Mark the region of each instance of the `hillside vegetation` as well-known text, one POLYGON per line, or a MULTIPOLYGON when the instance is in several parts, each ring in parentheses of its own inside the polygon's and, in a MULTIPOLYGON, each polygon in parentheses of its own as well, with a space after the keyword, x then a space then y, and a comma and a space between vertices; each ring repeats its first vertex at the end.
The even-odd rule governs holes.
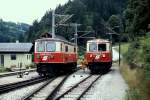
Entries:
MULTIPOLYGON (((78 23, 82 25, 77 29, 80 31, 93 31, 95 32, 91 32, 90 36, 96 36, 101 37, 108 38, 108 35, 105 34, 109 32, 109 31, 107 28, 107 26, 111 25, 116 25, 120 26, 120 30, 123 30, 123 18, 122 13, 124 9, 126 4, 126 0, 70 0, 64 5, 59 5, 55 10, 56 13, 59 14, 73 14, 73 17, 65 23, 78 23)), ((35 20, 33 24, 33 27, 32 25, 27 33, 26 41, 32 41, 37 38, 38 38, 39 35, 44 32, 51 32, 51 27, 52 11, 47 11, 46 13, 39 22, 35 20)), ((56 29, 56 34, 64 37, 69 40, 73 37, 74 37, 74 35, 73 33, 75 32, 73 27, 68 27, 58 26, 56 29)), ((56 22, 57 24, 60 20, 60 18, 56 18, 56 22)), ((83 34, 85 34, 81 32, 78 32, 79 36, 83 34)), ((78 42, 82 44, 83 44, 82 40, 78 42)))
POLYGON ((13 40, 13 42, 17 40, 24 41, 24 33, 29 29, 29 25, 24 23, 16 23, 18 24, 11 22, 6 22, 1 19, 0 20, 0 42, 12 42, 13 40))

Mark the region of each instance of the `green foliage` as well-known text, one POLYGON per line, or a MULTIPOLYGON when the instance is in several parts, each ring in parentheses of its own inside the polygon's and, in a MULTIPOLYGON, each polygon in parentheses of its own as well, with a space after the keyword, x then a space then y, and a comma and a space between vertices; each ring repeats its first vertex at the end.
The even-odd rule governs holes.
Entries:
POLYGON ((124 10, 124 14, 126 21, 126 31, 131 39, 134 40, 137 36, 141 36, 145 35, 145 32, 149 31, 148 26, 150 22, 150 11, 149 13, 150 8, 150 4, 149 0, 128 0, 128 5, 126 10, 124 10))
POLYGON ((0 73, 7 72, 11 71, 10 70, 9 68, 5 68, 0 66, 0 73))
POLYGON ((150 37, 146 39, 143 43, 143 48, 144 62, 143 66, 144 68, 144 77, 143 82, 144 80, 145 85, 148 89, 149 91, 148 92, 150 93, 150 84, 149 86, 150 82, 150 47, 149 43, 150 41, 150 37))
MULTIPOLYGON (((106 30, 106 29, 104 24, 108 21, 109 17, 113 14, 117 15, 121 15, 124 7, 125 7, 125 4, 126 0, 87 0, 70 0, 64 5, 59 5, 55 10, 56 13, 59 14, 74 14, 72 18, 67 22, 70 23, 78 23, 82 24, 78 29, 78 30, 85 31, 93 31, 93 30, 97 32, 97 37, 100 37, 104 35, 108 31, 103 31, 106 30)), ((51 28, 52 11, 47 11, 45 15, 42 17, 41 21, 40 21, 36 23, 34 21, 33 27, 32 25, 27 33, 26 40, 28 41, 32 41, 37 38, 42 33, 46 31, 50 32, 51 28)), ((74 37, 73 32, 74 34, 74 28, 72 27, 68 27, 58 26, 56 29, 56 34, 64 37, 69 40, 74 37)), ((56 22, 57 24, 60 20, 60 18, 56 18, 56 22)), ((79 36, 85 33, 78 33, 79 36)), ((92 34, 92 36, 95 36, 95 34, 92 34)))
POLYGON ((143 97, 138 89, 131 89, 127 91, 127 93, 126 100, 146 100, 144 99, 143 98, 143 97))
MULTIPOLYGON (((142 69, 139 70, 143 71, 143 78, 142 76, 140 80, 142 80, 140 84, 141 84, 145 87, 144 90, 145 88, 144 92, 147 94, 150 94, 150 77, 149 79, 150 75, 150 46, 149 44, 150 40, 150 36, 145 37, 141 38, 140 38, 137 40, 131 43, 131 45, 129 47, 126 59, 129 63, 129 64, 134 63, 136 63, 138 66, 141 62, 142 66, 142 69)), ((149 98, 148 100, 150 99, 150 96, 149 98)), ((128 99, 131 100, 133 99, 128 99)), ((132 90, 131 92, 133 92, 132 90)), ((133 100, 135 100, 134 98, 133 100)), ((135 96, 136 98, 136 95, 135 96)))
POLYGON ((29 25, 22 23, 16 23, 18 24, 11 22, 6 22, 1 19, 0 20, 0 42, 8 42, 13 41, 13 42, 17 40, 24 41, 24 37, 23 39, 24 35, 24 33, 28 30, 29 26, 29 25))
POLYGON ((110 16, 110 17, 108 21, 109 24, 111 28, 115 28, 115 26, 120 26, 120 22, 121 22, 119 17, 117 15, 114 15, 110 16))
POLYGON ((126 57, 126 59, 130 65, 132 63, 137 63, 135 58, 138 56, 138 54, 137 56, 138 50, 140 45, 138 44, 140 44, 139 41, 135 40, 137 41, 132 42, 129 47, 128 50, 126 57))

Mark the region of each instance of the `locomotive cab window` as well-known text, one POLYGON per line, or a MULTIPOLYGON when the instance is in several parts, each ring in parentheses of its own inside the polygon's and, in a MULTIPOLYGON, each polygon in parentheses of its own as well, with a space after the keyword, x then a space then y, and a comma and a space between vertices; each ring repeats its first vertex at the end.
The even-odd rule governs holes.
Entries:
POLYGON ((44 52, 45 48, 45 42, 38 42, 37 45, 37 49, 36 47, 37 50, 35 51, 40 52, 44 52))
POLYGON ((98 51, 106 51, 106 44, 98 44, 98 51))
POLYGON ((96 43, 93 43, 89 44, 89 51, 94 52, 92 51, 97 51, 97 44, 96 43))
POLYGON ((47 42, 46 49, 46 51, 52 52, 56 51, 56 43, 52 42, 47 42))

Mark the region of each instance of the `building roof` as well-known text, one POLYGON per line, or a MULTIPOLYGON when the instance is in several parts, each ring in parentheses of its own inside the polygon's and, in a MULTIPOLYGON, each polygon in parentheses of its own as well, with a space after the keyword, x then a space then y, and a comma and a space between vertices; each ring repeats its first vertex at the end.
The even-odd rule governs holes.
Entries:
POLYGON ((24 52, 30 52, 31 49, 33 45, 32 43, 0 43, 0 52, 6 53, 9 52, 15 52, 13 53, 17 52, 21 52, 19 53, 24 52))

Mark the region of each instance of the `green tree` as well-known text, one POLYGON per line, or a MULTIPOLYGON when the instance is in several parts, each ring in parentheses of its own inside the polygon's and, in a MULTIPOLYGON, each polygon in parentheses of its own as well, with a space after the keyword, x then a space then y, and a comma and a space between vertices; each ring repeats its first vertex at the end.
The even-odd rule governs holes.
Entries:
POLYGON ((120 29, 121 25, 121 20, 117 15, 114 15, 110 16, 110 17, 108 21, 109 26, 114 30, 117 28, 118 29, 120 29))

